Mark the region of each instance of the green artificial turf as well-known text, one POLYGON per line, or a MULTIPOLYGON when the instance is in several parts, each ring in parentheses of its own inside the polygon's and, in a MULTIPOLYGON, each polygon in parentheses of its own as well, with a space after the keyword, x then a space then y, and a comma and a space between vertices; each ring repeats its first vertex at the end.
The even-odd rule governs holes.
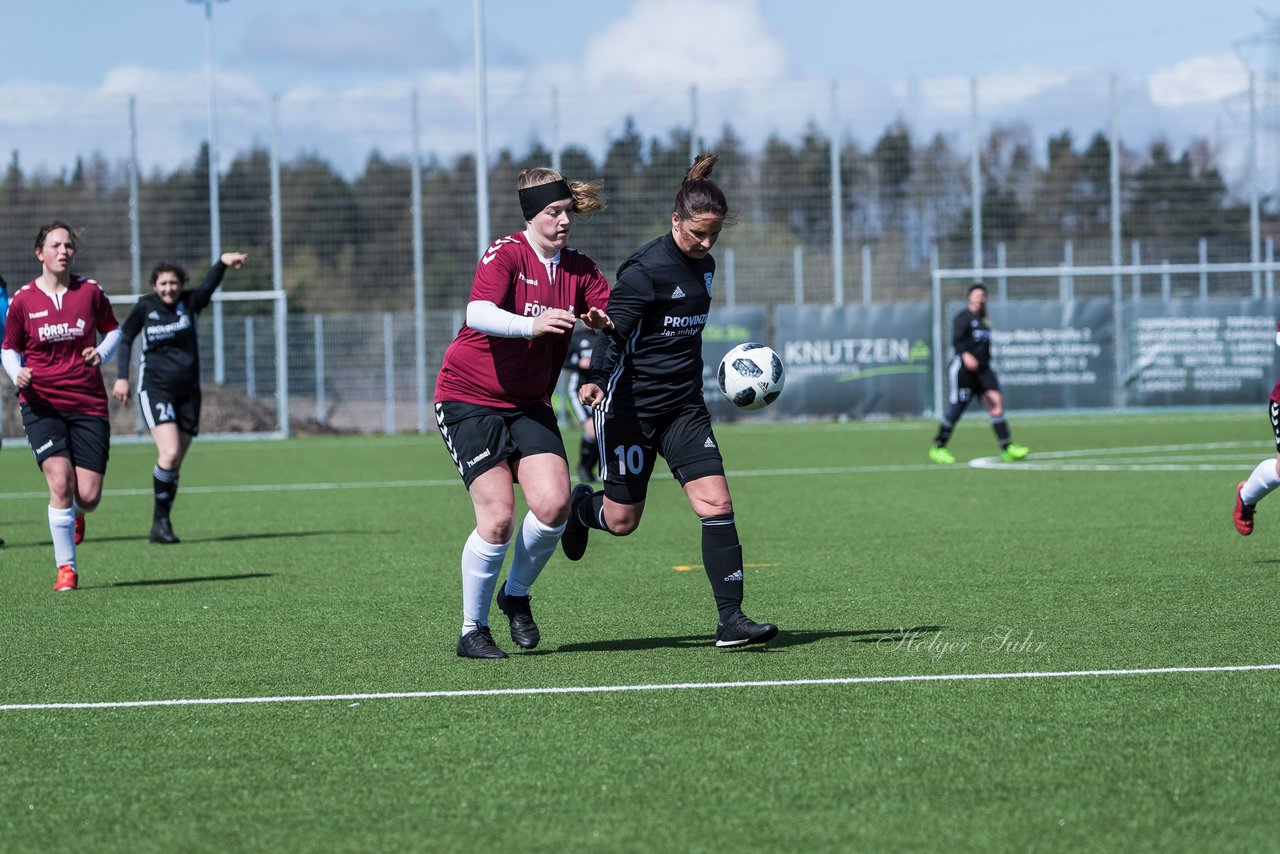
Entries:
POLYGON ((337 437, 268 442, 197 441, 185 466, 173 521, 182 545, 149 545, 151 446, 116 444, 102 501, 79 552, 80 590, 56 595, 42 481, 25 449, 10 441, 0 463, 0 707, 0 729, 0 847, 7 851, 444 850, 613 851, 1084 850, 1276 850, 1280 830, 1273 783, 1280 775, 1280 670, 1067 675, 1087 672, 1280 664, 1280 627, 1274 619, 1280 555, 1280 497, 1260 504, 1256 534, 1242 539, 1230 523, 1234 485, 1275 451, 1263 408, 1255 412, 1010 417, 1015 439, 1033 449, 1026 463, 980 468, 967 463, 998 452, 985 418, 971 412, 950 443, 960 465, 928 463, 930 422, 729 424, 718 427, 744 550, 748 614, 782 626, 775 642, 726 654, 711 645, 715 614, 701 561, 697 520, 661 465, 639 531, 620 540, 595 532, 582 563, 555 555, 532 593, 544 643, 531 654, 517 651, 495 606, 494 635, 513 657, 494 663, 458 659, 453 651, 460 621, 459 549, 474 523, 469 501, 437 437, 337 437), (51 708, 47 704, 243 700, 131 707, 51 708), (973 674, 1028 674, 1022 678, 963 680, 973 674))

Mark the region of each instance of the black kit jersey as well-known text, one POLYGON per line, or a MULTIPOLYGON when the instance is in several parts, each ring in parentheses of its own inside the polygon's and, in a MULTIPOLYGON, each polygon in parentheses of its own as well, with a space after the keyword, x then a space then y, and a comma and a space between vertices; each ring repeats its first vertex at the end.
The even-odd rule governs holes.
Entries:
POLYGON ((670 233, 646 243, 620 266, 606 309, 616 328, 603 332, 593 354, 589 379, 606 391, 602 411, 652 418, 672 411, 684 403, 703 400, 702 336, 711 303, 715 260, 709 255, 701 259, 690 258, 679 249, 670 233))
POLYGON ((966 308, 957 314, 953 322, 953 344, 957 358, 963 352, 969 352, 978 360, 978 372, 987 370, 990 366, 991 330, 989 323, 980 316, 966 308))
POLYGON ((194 291, 182 290, 175 305, 169 306, 153 293, 141 296, 123 325, 118 358, 118 377, 129 379, 132 343, 140 334, 142 342, 140 365, 137 385, 140 390, 161 391, 182 395, 198 391, 200 383, 196 317, 210 303, 213 293, 221 282, 227 267, 219 260, 210 269, 201 285, 194 291))
POLYGON ((564 366, 564 370, 568 379, 568 387, 575 392, 585 381, 586 371, 582 368, 583 360, 589 365, 598 339, 597 332, 580 324, 575 327, 564 366))

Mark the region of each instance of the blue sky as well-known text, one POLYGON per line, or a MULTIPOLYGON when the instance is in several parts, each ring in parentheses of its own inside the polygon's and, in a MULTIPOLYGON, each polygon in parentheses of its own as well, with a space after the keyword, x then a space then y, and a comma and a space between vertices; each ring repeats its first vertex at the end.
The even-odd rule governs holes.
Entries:
MULTIPOLYGON (((1106 127, 1108 78, 1118 75, 1126 135, 1137 148, 1151 135, 1220 137, 1229 157, 1239 157, 1247 76, 1239 54, 1260 62, 1265 54, 1247 41, 1265 29, 1257 0, 1015 2, 1011 0, 978 0, 965 4, 903 0, 873 3, 850 0, 567 0, 556 4, 487 0, 484 4, 491 112, 511 119, 495 123, 490 146, 519 146, 552 133, 549 125, 521 117, 544 113, 548 88, 562 87, 578 143, 599 147, 633 114, 653 133, 688 120, 691 88, 696 83, 708 126, 731 120, 749 136, 824 122, 831 111, 824 93, 838 81, 838 107, 848 135, 866 141, 897 115, 922 127, 963 136, 968 120, 968 79, 978 78, 984 121, 1026 120, 1040 136, 1070 127, 1082 136, 1106 127)), ((418 90, 428 102, 423 147, 445 155, 467 150, 473 116, 473 4, 468 0, 231 0, 214 4, 221 144, 226 152, 263 139, 262 105, 278 95, 293 145, 314 144, 350 170, 371 144, 394 155, 408 149, 398 130, 402 117, 380 117, 374 102, 418 90)), ((22 162, 56 169, 73 151, 96 147, 111 157, 124 157, 129 142, 120 129, 120 99, 135 94, 142 104, 140 158, 152 165, 170 166, 188 157, 205 134, 204 17, 202 6, 181 0, 65 0, 56 4, 4 0, 5 72, 0 78, 0 146, 19 151, 22 162)))

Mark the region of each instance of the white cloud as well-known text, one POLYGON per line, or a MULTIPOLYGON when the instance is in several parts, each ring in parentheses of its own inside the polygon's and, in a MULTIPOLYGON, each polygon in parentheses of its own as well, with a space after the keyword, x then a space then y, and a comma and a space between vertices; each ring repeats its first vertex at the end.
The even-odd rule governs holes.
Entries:
POLYGON ((1239 59, 1230 54, 1196 56, 1178 63, 1171 67, 1157 71, 1150 76, 1148 84, 1151 101, 1158 106, 1177 107, 1216 102, 1246 90, 1248 86, 1248 73, 1239 59))
POLYGON ((781 41, 768 31, 756 0, 636 0, 625 16, 592 37, 583 55, 583 74, 589 82, 625 81, 717 87, 747 80, 773 79, 785 73, 788 55, 781 41))
POLYGON ((352 5, 331 16, 308 15, 260 19, 245 37, 241 49, 254 60, 269 63, 289 63, 326 71, 336 68, 365 70, 374 69, 400 71, 416 69, 452 67, 468 58, 471 49, 462 50, 442 28, 437 13, 429 9, 404 9, 391 12, 373 13, 352 5))

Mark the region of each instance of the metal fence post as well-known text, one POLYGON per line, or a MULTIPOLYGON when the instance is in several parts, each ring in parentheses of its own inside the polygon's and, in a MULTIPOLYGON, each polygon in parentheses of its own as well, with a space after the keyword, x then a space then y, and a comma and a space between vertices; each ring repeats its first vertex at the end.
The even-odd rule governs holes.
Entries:
POLYGON ((382 316, 383 322, 384 354, 384 383, 385 397, 384 432, 388 435, 394 435, 396 431, 395 410, 394 334, 394 314, 385 311, 382 316))
POLYGON ((797 244, 793 249, 793 281, 794 303, 801 306, 804 302, 804 295, 803 262, 804 250, 802 244, 797 244))
POLYGON ((325 372, 326 365, 325 352, 324 319, 324 314, 318 314, 313 317, 314 339, 316 422, 323 425, 326 421, 327 415, 326 383, 325 372))
POLYGON ((246 395, 252 399, 257 398, 256 381, 256 365, 254 316, 248 314, 244 319, 246 395))

